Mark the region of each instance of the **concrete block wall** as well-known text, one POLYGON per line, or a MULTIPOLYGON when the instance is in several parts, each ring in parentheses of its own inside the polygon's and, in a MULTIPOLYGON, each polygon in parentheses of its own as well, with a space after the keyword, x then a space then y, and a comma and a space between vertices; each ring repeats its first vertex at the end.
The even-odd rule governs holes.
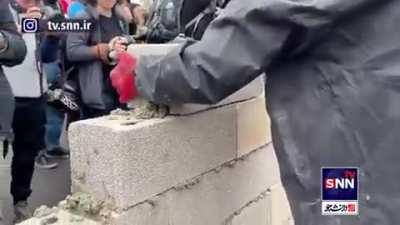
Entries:
POLYGON ((280 184, 279 172, 271 141, 268 116, 266 112, 263 84, 263 79, 259 78, 220 103, 212 106, 194 105, 175 106, 171 109, 174 115, 166 118, 143 121, 136 124, 126 123, 126 118, 103 118, 78 122, 71 126, 69 135, 71 151, 73 190, 87 192, 97 198, 113 204, 118 214, 111 223, 118 225, 160 225, 164 224, 185 225, 221 224, 238 225, 283 225, 291 220, 290 211, 280 184))
MULTIPOLYGON (((189 181, 185 184, 179 185, 163 192, 122 212, 121 217, 115 224, 129 225, 134 224, 159 225, 163 224, 168 225, 167 221, 171 224, 193 225, 216 224, 230 224, 236 217, 253 209, 246 210, 250 207, 262 207, 260 205, 265 205, 268 200, 269 190, 269 186, 279 183, 279 178, 273 152, 271 145, 267 145, 259 149, 252 154, 237 160, 233 160, 222 166, 198 176, 189 181), (265 163, 269 161, 273 163, 265 163)), ((268 218, 268 207, 264 207, 258 217, 268 218)))
POLYGON ((125 117, 107 117, 79 122, 71 125, 69 136, 71 155, 73 190, 88 193, 97 199, 104 201, 113 206, 114 212, 109 224, 116 225, 274 225, 288 225, 293 223, 285 194, 281 186, 278 167, 271 140, 269 120, 266 110, 262 77, 220 103, 212 106, 187 105, 173 108, 174 115, 163 119, 155 119, 136 122, 125 117))

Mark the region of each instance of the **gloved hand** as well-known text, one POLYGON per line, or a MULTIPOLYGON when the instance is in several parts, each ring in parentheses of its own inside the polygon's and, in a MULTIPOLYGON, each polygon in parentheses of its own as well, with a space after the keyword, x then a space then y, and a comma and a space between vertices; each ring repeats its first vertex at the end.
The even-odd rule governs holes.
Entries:
POLYGON ((118 54, 118 63, 114 69, 112 70, 110 74, 112 85, 117 91, 119 95, 119 101, 122 103, 126 103, 135 98, 138 94, 136 87, 135 80, 134 75, 135 77, 135 72, 137 60, 132 56, 125 52, 123 52, 118 54))
POLYGON ((108 42, 109 48, 110 50, 114 50, 118 52, 122 52, 126 51, 128 43, 128 41, 125 37, 119 36, 117 36, 110 40, 109 44, 108 42))

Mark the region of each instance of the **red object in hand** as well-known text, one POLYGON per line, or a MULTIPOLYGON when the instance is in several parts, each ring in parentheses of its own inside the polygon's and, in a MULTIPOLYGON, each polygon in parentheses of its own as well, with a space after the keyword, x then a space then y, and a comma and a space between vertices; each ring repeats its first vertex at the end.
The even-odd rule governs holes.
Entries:
POLYGON ((125 52, 118 54, 118 63, 114 69, 112 70, 110 74, 112 85, 117 91, 119 95, 119 101, 122 103, 126 103, 129 101, 134 99, 138 94, 136 87, 135 80, 134 75, 135 77, 135 71, 137 60, 132 56, 125 52))

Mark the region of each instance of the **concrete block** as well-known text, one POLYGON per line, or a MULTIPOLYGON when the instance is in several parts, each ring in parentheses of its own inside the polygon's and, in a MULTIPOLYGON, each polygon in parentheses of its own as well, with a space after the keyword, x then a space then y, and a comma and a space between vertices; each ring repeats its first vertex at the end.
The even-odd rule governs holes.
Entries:
POLYGON ((292 221, 293 223, 293 219, 289 203, 286 194, 282 185, 283 184, 276 184, 278 185, 274 185, 271 189, 271 211, 272 225, 289 225, 292 221))
POLYGON ((261 95, 256 98, 249 101, 244 102, 236 104, 237 110, 237 123, 238 145, 238 157, 247 154, 251 151, 272 141, 270 127, 270 120, 266 110, 265 97, 264 95, 261 95))
MULTIPOLYGON (((219 106, 241 101, 247 100, 258 96, 264 94, 265 84, 265 73, 254 80, 244 87, 239 90, 218 103, 214 105, 188 104, 180 105, 176 105, 170 106, 170 110, 171 114, 181 115, 185 115, 195 113, 219 106)), ((155 55, 159 56, 166 55, 170 52, 177 49, 182 45, 178 44, 134 44, 129 46, 127 51, 131 54, 140 59, 140 57, 144 56, 155 55)))
POLYGON ((184 115, 191 114, 203 111, 212 108, 233 103, 248 100, 259 96, 264 94, 265 85, 264 78, 265 75, 262 75, 251 82, 247 85, 218 103, 214 105, 189 104, 177 105, 170 106, 170 114, 184 115))
POLYGON ((128 46, 127 52, 140 60, 140 57, 145 56, 149 56, 154 55, 158 56, 159 55, 167 55, 167 54, 180 46, 182 46, 178 44, 133 44, 128 46))
MULTIPOLYGON (((115 221, 114 225, 168 225, 172 224, 177 225, 216 225, 227 224, 237 211, 241 209, 242 212, 246 211, 246 207, 250 210, 245 217, 255 214, 263 220, 267 217, 267 205, 269 201, 260 203, 253 209, 252 204, 253 200, 258 198, 261 193, 265 193, 271 186, 280 182, 278 168, 276 158, 271 144, 259 150, 253 152, 244 158, 233 163, 229 163, 222 167, 209 172, 199 177, 193 182, 172 189, 148 200, 123 212, 119 218, 115 221), (261 212, 261 208, 265 208, 265 214, 261 212)), ((238 219, 238 223, 243 220, 238 219)))
POLYGON ((73 191, 81 190, 94 195, 97 199, 109 201, 114 204, 120 209, 128 208, 184 181, 192 178, 235 158, 237 146, 236 119, 236 107, 232 105, 192 116, 184 117, 168 117, 164 119, 145 120, 134 125, 122 125, 127 122, 121 119, 111 121, 109 117, 77 122, 71 125, 69 133, 71 152, 73 191))
POLYGON ((237 216, 233 217, 232 221, 228 224, 231 225, 271 225, 270 222, 271 221, 270 214, 270 198, 269 200, 270 196, 269 194, 266 198, 260 200, 250 205, 241 212, 237 216))
POLYGON ((288 220, 286 224, 283 225, 295 225, 294 219, 292 218, 288 220))

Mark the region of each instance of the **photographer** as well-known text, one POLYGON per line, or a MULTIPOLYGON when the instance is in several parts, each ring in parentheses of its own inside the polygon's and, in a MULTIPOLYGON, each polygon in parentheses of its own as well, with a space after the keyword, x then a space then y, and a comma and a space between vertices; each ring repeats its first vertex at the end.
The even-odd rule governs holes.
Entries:
MULTIPOLYGON (((63 33, 49 32, 51 33, 42 34, 40 38, 40 56, 43 67, 43 72, 46 78, 49 87, 46 110, 47 119, 46 128, 46 142, 47 148, 39 153, 39 156, 37 160, 37 165, 41 166, 43 159, 42 155, 45 154, 45 159, 49 158, 52 159, 63 159, 68 158, 68 151, 60 146, 60 140, 64 118, 64 111, 57 104, 55 100, 60 90, 60 86, 63 81, 61 66, 64 62, 61 58, 61 47, 65 38, 65 34, 63 33)), ((44 19, 53 20, 63 20, 65 19, 61 4, 56 0, 45 0, 42 9, 44 19)))
POLYGON ((81 90, 82 100, 82 115, 84 119, 106 115, 112 110, 120 106, 118 100, 118 96, 111 84, 110 77, 110 72, 114 67, 109 54, 114 50, 117 52, 122 52, 126 51, 127 38, 122 37, 127 34, 124 29, 125 19, 116 8, 117 0, 93 0, 88 2, 86 9, 79 17, 81 19, 94 19, 97 27, 89 32, 78 32, 68 34, 67 41, 67 56, 70 61, 74 63, 79 70, 79 85, 81 90))
MULTIPOLYGON (((12 140, 13 136, 11 127, 14 109, 14 101, 12 91, 2 69, 3 66, 14 66, 22 63, 26 55, 26 46, 22 38, 18 33, 7 3, 0 1, 0 106, 0 141, 6 149, 2 150, 6 153, 8 146, 8 142, 12 140)), ((0 208, 0 223, 2 220, 2 213, 0 208)))

